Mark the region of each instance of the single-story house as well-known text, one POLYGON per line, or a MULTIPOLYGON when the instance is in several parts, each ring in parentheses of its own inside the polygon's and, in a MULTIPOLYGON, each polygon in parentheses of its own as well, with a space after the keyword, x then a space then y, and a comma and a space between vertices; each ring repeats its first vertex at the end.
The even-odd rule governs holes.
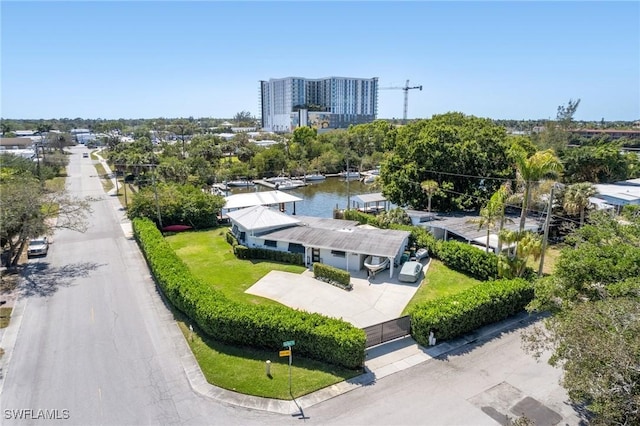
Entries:
POLYGON ((618 211, 625 205, 640 205, 640 186, 635 178, 630 180, 618 182, 611 184, 595 184, 594 186, 598 192, 593 197, 604 201, 606 203, 615 207, 618 211))
POLYGON ((361 228, 356 221, 341 220, 302 216, 293 217, 265 206, 258 205, 252 207, 231 211, 227 214, 232 224, 232 232, 242 245, 253 248, 262 248, 303 254, 305 267, 318 262, 349 271, 359 271, 364 268, 364 261, 368 255, 390 259, 390 277, 394 272, 394 266, 400 263, 401 258, 408 245, 410 232, 397 230, 361 228))

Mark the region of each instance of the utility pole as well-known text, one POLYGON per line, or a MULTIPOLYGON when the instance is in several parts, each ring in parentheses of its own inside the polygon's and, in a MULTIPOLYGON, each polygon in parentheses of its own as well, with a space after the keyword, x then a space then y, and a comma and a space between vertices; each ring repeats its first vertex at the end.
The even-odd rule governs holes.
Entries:
POLYGON ((555 182, 550 191, 549 201, 547 213, 545 220, 544 230, 544 234, 542 243, 542 247, 538 272, 538 277, 542 277, 543 270, 544 260, 547 243, 550 221, 552 214, 553 200, 554 198, 555 182))

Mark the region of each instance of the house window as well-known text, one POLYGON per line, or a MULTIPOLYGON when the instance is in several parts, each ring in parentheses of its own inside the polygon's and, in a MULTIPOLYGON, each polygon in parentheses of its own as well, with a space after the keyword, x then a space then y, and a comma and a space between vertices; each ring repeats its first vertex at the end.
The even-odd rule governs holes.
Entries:
POLYGON ((264 245, 268 247, 277 247, 277 241, 271 240, 265 240, 264 245))
POLYGON ((246 233, 244 232, 240 232, 240 238, 239 236, 240 241, 244 242, 245 241, 246 233))
POLYGON ((232 233, 236 235, 237 235, 238 231, 238 227, 235 223, 232 228, 232 233))
POLYGON ((294 253, 302 253, 302 255, 305 251, 305 249, 303 245, 295 243, 290 243, 288 249, 289 252, 294 253))
POLYGON ((341 251, 331 250, 331 254, 335 257, 342 257, 342 258, 346 257, 346 253, 343 251, 341 251))

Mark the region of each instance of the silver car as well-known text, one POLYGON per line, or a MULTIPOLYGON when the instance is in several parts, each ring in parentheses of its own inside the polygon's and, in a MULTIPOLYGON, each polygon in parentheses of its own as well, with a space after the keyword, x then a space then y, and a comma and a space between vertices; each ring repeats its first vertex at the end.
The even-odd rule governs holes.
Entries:
POLYGON ((37 256, 41 255, 46 256, 48 252, 48 248, 49 244, 47 237, 39 237, 30 240, 28 246, 27 253, 28 257, 37 256))

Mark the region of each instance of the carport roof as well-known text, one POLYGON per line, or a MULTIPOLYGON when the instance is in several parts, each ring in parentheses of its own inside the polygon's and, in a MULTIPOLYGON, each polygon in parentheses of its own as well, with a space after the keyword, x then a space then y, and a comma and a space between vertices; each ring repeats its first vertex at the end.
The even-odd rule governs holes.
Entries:
POLYGON ((269 205, 292 202, 302 201, 303 199, 282 191, 261 191, 257 192, 245 193, 231 195, 225 198, 226 202, 224 209, 233 209, 242 208, 260 205, 269 205))
POLYGON ((288 226, 298 224, 300 220, 292 216, 287 215, 274 210, 268 207, 259 205, 230 212, 227 214, 229 218, 247 230, 256 231, 277 226, 288 226))
POLYGON ((388 201, 386 199, 381 192, 378 192, 374 193, 370 193, 357 195, 353 197, 354 200, 362 203, 365 204, 388 201))
POLYGON ((309 247, 319 248, 384 257, 395 257, 399 251, 403 249, 410 232, 385 229, 362 229, 355 227, 350 227, 339 229, 316 228, 309 226, 296 226, 269 232, 261 236, 263 238, 300 244, 309 247))

